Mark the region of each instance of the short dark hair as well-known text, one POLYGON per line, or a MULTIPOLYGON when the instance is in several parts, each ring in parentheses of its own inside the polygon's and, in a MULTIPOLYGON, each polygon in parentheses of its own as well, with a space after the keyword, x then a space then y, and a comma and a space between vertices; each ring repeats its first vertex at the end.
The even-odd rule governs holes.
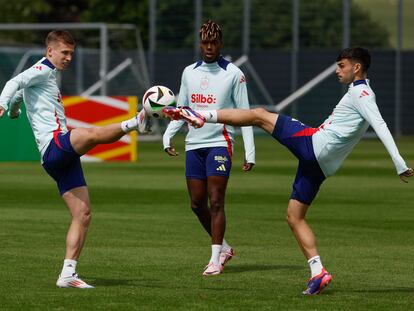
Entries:
POLYGON ((221 42, 222 42, 222 31, 219 25, 213 21, 211 20, 207 20, 201 27, 199 32, 199 36, 201 41, 213 41, 217 40, 221 42))
POLYGON ((362 70, 363 72, 367 72, 370 66, 371 61, 371 57, 369 52, 367 49, 359 47, 356 47, 352 48, 347 48, 341 51, 336 60, 338 62, 343 59, 346 59, 360 63, 362 66, 362 70))
POLYGON ((52 42, 60 41, 69 45, 75 45, 75 41, 73 37, 69 31, 65 30, 54 30, 50 32, 49 32, 45 40, 46 47, 47 46, 52 42))

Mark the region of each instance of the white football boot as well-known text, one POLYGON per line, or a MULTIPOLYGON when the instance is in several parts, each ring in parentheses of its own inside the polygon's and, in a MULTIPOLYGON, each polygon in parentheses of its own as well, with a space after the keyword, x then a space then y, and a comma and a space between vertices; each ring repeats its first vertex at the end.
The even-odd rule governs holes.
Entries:
POLYGON ((146 114, 145 109, 143 109, 137 114, 136 118, 137 118, 138 131, 141 133, 149 133, 151 132, 152 122, 150 117, 146 114))
POLYGON ((71 288, 90 289, 95 287, 88 284, 81 279, 79 278, 78 274, 74 273, 72 276, 64 277, 59 276, 59 277, 56 283, 56 286, 60 288, 71 288))
POLYGON ((221 271, 225 270, 224 269, 225 264, 235 256, 235 252, 234 252, 233 248, 231 248, 225 251, 222 251, 220 254, 220 259, 221 271))
POLYGON ((210 262, 205 268, 203 274, 203 276, 211 276, 220 274, 222 270, 221 269, 221 265, 219 264, 217 265, 212 262, 210 262))

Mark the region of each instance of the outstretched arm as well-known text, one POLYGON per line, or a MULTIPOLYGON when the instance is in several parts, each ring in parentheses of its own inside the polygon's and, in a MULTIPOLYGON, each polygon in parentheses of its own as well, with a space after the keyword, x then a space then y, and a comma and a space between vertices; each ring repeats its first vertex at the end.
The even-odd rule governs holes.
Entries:
POLYGON ((12 119, 18 118, 20 116, 21 112, 20 108, 23 103, 23 91, 22 89, 18 91, 17 91, 15 95, 13 97, 10 102, 8 114, 8 116, 12 119))
POLYGON ((358 97, 359 94, 353 94, 355 103, 358 110, 361 114, 365 120, 367 120, 378 136, 384 145, 390 155, 395 166, 398 174, 403 181, 406 182, 405 177, 412 177, 412 169, 408 168, 404 160, 401 156, 396 145, 394 140, 389 130, 387 125, 383 119, 381 115, 375 100, 375 96, 372 94, 367 95, 369 96, 358 97))
POLYGON ((244 143, 245 155, 245 160, 242 169, 245 171, 250 171, 253 167, 255 163, 255 147, 254 140, 253 129, 250 125, 249 127, 241 127, 242 134, 244 143))
POLYGON ((20 88, 19 81, 19 76, 17 76, 7 82, 2 91, 0 97, 0 106, 5 110, 9 109, 9 106, 11 101, 13 97, 19 89, 20 88))
POLYGON ((176 121, 171 121, 168 126, 163 136, 163 146, 164 150, 168 155, 172 156, 176 156, 179 154, 178 153, 173 146, 171 142, 171 141, 173 137, 179 130, 185 122, 183 120, 180 120, 176 121))
MULTIPOLYGON (((232 97, 235 108, 244 109, 250 109, 247 89, 246 80, 242 72, 238 71, 233 82, 232 93, 232 97)), ((255 163, 255 148, 253 130, 253 126, 241 127, 241 128, 244 145, 245 153, 245 160, 242 169, 245 171, 250 171, 253 167, 255 163)))
POLYGON ((414 169, 410 168, 408 170, 403 173, 399 175, 401 180, 406 183, 408 183, 407 177, 412 177, 414 175, 413 170, 414 169))
POLYGON ((43 82, 49 75, 49 72, 45 70, 39 70, 34 66, 24 71, 13 78, 7 82, 2 91, 0 97, 0 105, 5 111, 9 108, 9 116, 12 118, 17 118, 20 114, 19 109, 23 99, 23 89, 43 82))

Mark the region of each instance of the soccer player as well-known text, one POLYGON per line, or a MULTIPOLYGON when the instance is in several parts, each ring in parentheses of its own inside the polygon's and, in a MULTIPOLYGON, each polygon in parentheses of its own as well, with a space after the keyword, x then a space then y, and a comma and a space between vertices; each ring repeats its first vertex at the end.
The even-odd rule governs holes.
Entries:
MULTIPOLYGON (((209 124, 201 129, 190 128, 186 138, 186 179, 190 200, 191 208, 204 228, 211 237, 211 257, 203 272, 204 276, 216 275, 221 273, 227 261, 233 257, 234 251, 224 238, 226 223, 224 207, 226 189, 232 165, 232 155, 235 131, 233 127, 222 124, 209 124)), ((183 71, 178 101, 178 106, 190 106, 195 109, 249 108, 246 80, 241 70, 220 55, 220 51, 223 46, 221 26, 210 20, 203 24, 199 32, 202 60, 188 66, 183 71)), ((243 127, 242 132, 245 149, 245 159, 242 169, 249 172, 255 163, 255 151, 252 127, 243 127)), ((172 138, 185 122, 181 121, 172 121, 164 133, 163 140, 164 149, 170 157, 179 155, 171 143, 172 138)))
POLYGON ((90 200, 80 161, 80 156, 86 153, 98 144, 111 143, 119 139, 131 130, 145 131, 147 123, 140 122, 139 115, 129 120, 101 127, 83 128, 78 128, 68 131, 66 125, 66 119, 59 89, 56 80, 58 72, 67 68, 71 62, 75 47, 75 42, 72 36, 68 31, 60 30, 53 30, 46 37, 46 55, 30 68, 21 73, 7 82, 0 96, 0 118, 9 108, 8 115, 12 118, 17 118, 21 112, 19 108, 23 101, 26 106, 27 116, 33 131, 40 154, 43 167, 46 171, 56 182, 61 196, 70 212, 72 219, 66 238, 66 252, 63 267, 56 284, 59 287, 94 288, 80 279, 76 272, 77 262, 84 244, 91 218, 90 200))
POLYGON ((311 128, 290 117, 269 112, 261 108, 250 110, 231 110, 193 111, 189 108, 173 109, 164 109, 164 113, 168 116, 175 119, 183 119, 197 127, 203 126, 204 122, 229 124, 237 126, 255 125, 262 128, 290 150, 299 160, 297 172, 287 210, 287 221, 300 247, 308 261, 311 271, 311 277, 303 294, 310 295, 317 294, 331 281, 332 277, 324 268, 317 249, 315 236, 306 221, 305 216, 323 181, 328 177, 334 174, 351 151, 371 125, 389 153, 394 163, 396 170, 402 181, 407 182, 405 178, 413 176, 413 169, 408 167, 400 155, 388 128, 380 113, 376 103, 375 95, 369 84, 367 74, 370 64, 370 55, 367 49, 357 48, 346 48, 338 55, 336 73, 340 83, 349 84, 348 91, 339 102, 329 117, 317 128, 311 128))

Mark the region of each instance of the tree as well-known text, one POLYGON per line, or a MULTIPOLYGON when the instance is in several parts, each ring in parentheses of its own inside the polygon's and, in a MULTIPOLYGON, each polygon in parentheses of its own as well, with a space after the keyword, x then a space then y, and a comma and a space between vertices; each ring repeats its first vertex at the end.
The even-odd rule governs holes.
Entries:
MULTIPOLYGON (((80 22, 99 22, 113 24, 126 23, 131 24, 135 24, 140 31, 143 41, 148 43, 148 0, 121 0, 117 1, 97 0, 88 0, 88 9, 80 13, 80 22)), ((129 36, 124 37, 125 33, 115 32, 110 33, 111 48, 121 47, 124 48, 136 48, 135 38, 129 32, 129 36)))
MULTIPOLYGON (((2 9, 3 22, 10 23, 42 23, 79 22, 80 13, 88 8, 89 4, 89 0, 71 0, 70 2, 65 0, 26 0, 14 1, 0 0, 0 5, 2 9)), ((15 45, 21 43, 43 44, 44 38, 49 31, 50 30, 38 31, 29 30, 25 31, 13 31, 3 32, 0 37, 3 44, 8 43, 14 43, 15 45)))
MULTIPOLYGON (((132 23, 140 29, 145 48, 148 48, 148 12, 149 0, 120 0, 116 1, 98 0, 28 0, 12 1, 0 0, 4 22, 79 22, 132 23)), ((301 0, 300 5, 300 48, 321 48, 332 47, 337 48, 342 46, 342 0, 301 0)), ((251 48, 260 49, 272 48, 289 49, 292 43, 292 0, 251 0, 251 48)), ((168 49, 192 49, 194 42, 194 7, 194 0, 158 0, 157 5, 157 48, 168 49)), ((204 0, 203 5, 203 20, 212 19, 218 22, 223 28, 225 44, 229 48, 241 48, 242 41, 243 13, 243 2, 239 0, 204 0)), ((351 7, 351 44, 369 47, 389 47, 388 32, 354 1, 351 7)), ((118 36, 119 33, 111 33, 112 48, 119 43, 119 47, 135 47, 135 41, 129 37, 118 36)), ((91 35, 87 32, 81 32, 75 38, 81 42, 89 40, 93 44, 98 45, 98 34, 91 35)), ((4 43, 6 39, 21 42, 22 31, 18 34, 2 33, 0 38, 4 43)), ((32 32, 25 32, 25 41, 39 42, 39 35, 32 32)))
MULTIPOLYGON (((301 0, 299 16, 300 24, 300 48, 315 48, 342 47, 342 2, 337 0, 317 0, 307 1, 301 0)), ((251 36, 250 40, 252 48, 290 48, 292 44, 292 1, 286 0, 251 0, 251 36)), ((362 45, 368 47, 388 47, 388 34, 384 27, 372 20, 368 13, 359 7, 354 1, 351 8, 351 45, 362 45)), ((214 6, 207 7, 207 16, 219 22, 222 26, 225 37, 225 42, 227 47, 241 48, 242 34, 243 8, 239 1, 227 1, 216 1, 214 6)))

